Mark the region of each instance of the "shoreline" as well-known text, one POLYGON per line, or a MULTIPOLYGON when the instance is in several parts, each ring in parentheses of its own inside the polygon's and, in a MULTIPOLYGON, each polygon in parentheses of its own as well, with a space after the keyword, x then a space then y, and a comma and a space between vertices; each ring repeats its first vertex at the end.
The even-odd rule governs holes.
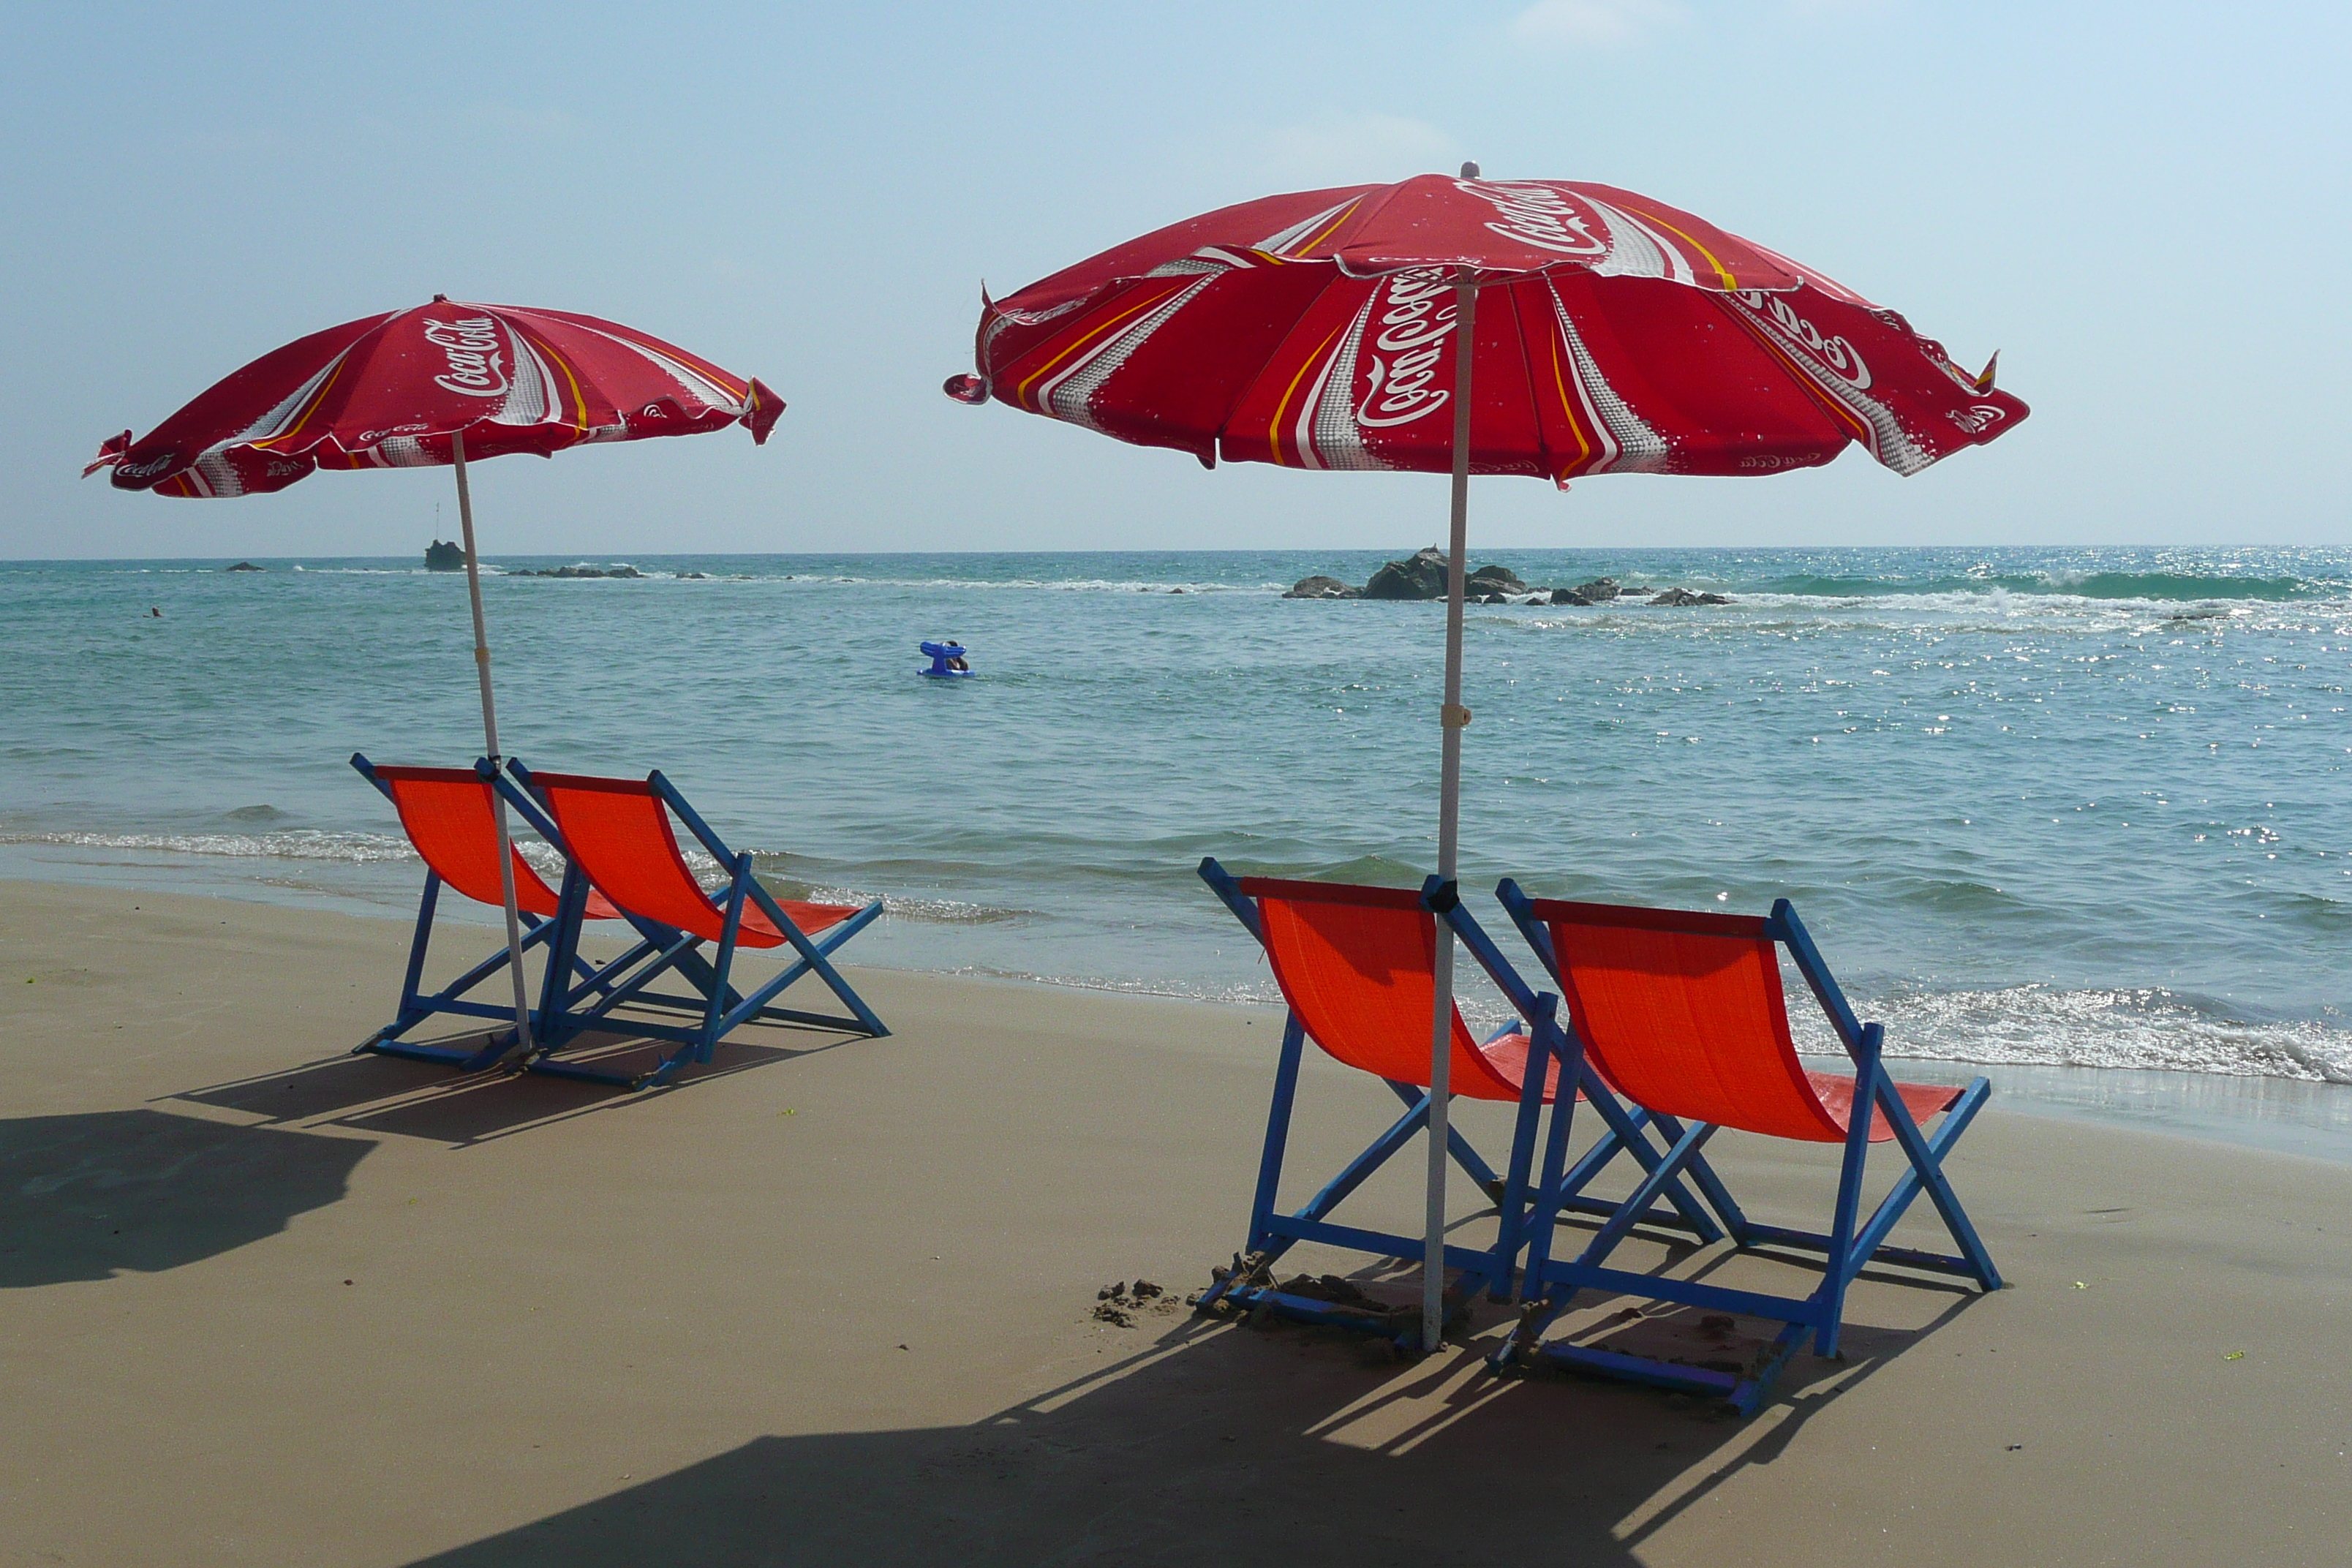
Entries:
MULTIPOLYGON (((1470 1498, 1481 1529, 1601 1568, 1867 1561, 2324 1564, 2338 1559, 2352 1389, 2334 1353, 2352 1282, 2352 1168, 1990 1106, 1948 1166, 2011 1288, 1989 1296, 1867 1270, 1849 1299, 1846 1360, 1800 1358, 1762 1415, 1742 1423, 1656 1390, 1482 1371, 1510 1310, 1476 1302, 1467 1347, 1401 1365, 1334 1331, 1209 1323, 1179 1305, 1241 1241, 1276 1033, 1266 1010, 863 968, 854 976, 896 1032, 875 1041, 785 1028, 746 1030, 670 1090, 633 1096, 545 1079, 478 1079, 344 1050, 381 1019, 406 942, 400 925, 204 898, 13 883, 0 895, 0 1548, 26 1558, 194 1568, 328 1561, 383 1568, 1066 1561, 1194 1562, 1244 1532, 1347 1562, 1405 1563, 1459 1535, 1470 1498), (1095 1318, 1097 1290, 1143 1274, 1172 1295, 1126 1326, 1095 1318)), ((1308 1053, 1287 1191, 1308 1189, 1395 1112, 1384 1089, 1308 1053)), ((1835 1156, 1727 1133, 1709 1151, 1758 1217, 1818 1220, 1835 1156)), ((1412 1228, 1421 1162, 1400 1159, 1349 1200, 1357 1222, 1412 1228)), ((1306 1250, 1296 1260, 1402 1294, 1411 1278, 1306 1250)), ((1780 1266, 1738 1257, 1696 1260, 1733 1284, 1780 1266)), ((1932 1247, 1942 1233, 1920 1204, 1893 1239, 1932 1247)), ((1465 1104, 1465 1134, 1490 1143, 1507 1120, 1465 1104)), ((1628 1242, 1628 1267, 1667 1262, 1671 1247, 1628 1242)))
MULTIPOLYGON (((1889 1055, 1890 1065, 1920 1082, 1965 1082, 1980 1073, 1992 1080, 1996 1095, 2031 1113, 2340 1163, 2352 1162, 2352 1084, 2250 1074, 2219 1074, 2183 1069, 2013 1064, 1889 1055)), ((0 897, 16 886, 131 890, 168 898, 215 899, 259 909, 297 909, 331 917, 410 924, 414 911, 345 889, 268 884, 225 871, 211 876, 174 864, 163 876, 135 864, 49 860, 45 868, 84 869, 82 877, 24 876, 17 863, 35 857, 23 852, 56 846, 0 845, 0 897), (157 886, 168 878, 180 881, 181 889, 157 886)), ((1270 1003, 1151 989, 1148 984, 1090 984, 1081 980, 886 962, 858 967, 1095 995, 1219 1006, 1275 1007, 1270 1003)), ((443 905, 441 920, 495 931, 496 915, 452 899, 443 905)))

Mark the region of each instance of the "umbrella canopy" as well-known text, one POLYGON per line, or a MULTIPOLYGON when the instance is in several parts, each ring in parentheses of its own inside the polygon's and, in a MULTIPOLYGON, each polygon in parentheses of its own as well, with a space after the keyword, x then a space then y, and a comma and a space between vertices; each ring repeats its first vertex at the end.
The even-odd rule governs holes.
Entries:
POLYGON ((1570 479, 1607 471, 1750 476, 1822 465, 1853 441, 1897 473, 1910 474, 1962 447, 1990 441, 2025 416, 2025 405, 1954 366, 1939 344, 1823 275, 1660 202, 1609 185, 1421 176, 1395 184, 1296 193, 1231 206, 1145 235, 983 306, 974 375, 955 378, 950 392, 969 401, 994 399, 1138 444, 1176 447, 1200 458, 1314 468, 1449 471, 1455 459, 1451 427, 1457 286, 1478 288, 1469 470, 1570 479))
POLYGON ((553 310, 454 302, 438 296, 429 304, 360 319, 309 335, 255 360, 205 391, 138 441, 127 431, 105 443, 84 474, 110 466, 114 487, 182 497, 227 497, 280 490, 320 468, 408 468, 453 464, 458 437, 471 459, 520 452, 546 457, 575 445, 707 432, 740 423, 762 443, 784 405, 761 382, 742 379, 657 338, 593 317, 553 310))
MULTIPOLYGON (((1460 701, 1467 478, 1472 472, 1571 479, 1612 471, 1751 477, 1822 465, 1853 442, 1904 476, 2000 436, 2027 416, 2025 405, 1994 388, 1994 363, 1970 377, 1898 315, 1798 263, 1656 200, 1612 186, 1563 181, 1487 181, 1465 164, 1460 175, 1276 195, 1215 211, 1148 234, 982 306, 973 374, 950 377, 944 390, 969 404, 994 400, 1140 445, 1176 447, 1198 458, 1324 469, 1450 471, 1454 475, 1437 872, 1450 883, 1456 862, 1461 733, 1472 716, 1460 701)), ((1423 1344, 1440 1336, 1454 942, 1440 921, 1433 1024, 1423 1344)))
MULTIPOLYGON (((455 467, 487 753, 500 758, 467 473, 467 459, 525 452, 545 457, 578 445, 702 433, 741 423, 761 445, 785 405, 769 388, 643 332, 591 316, 539 309, 464 303, 436 295, 431 303, 346 322, 283 345, 222 379, 138 440, 129 429, 105 442, 83 476, 109 468, 114 488, 197 499, 279 491, 320 469, 455 467)), ((533 1049, 510 854, 499 857, 519 1050, 533 1049)), ((503 801, 492 797, 502 852, 509 838, 503 801)))

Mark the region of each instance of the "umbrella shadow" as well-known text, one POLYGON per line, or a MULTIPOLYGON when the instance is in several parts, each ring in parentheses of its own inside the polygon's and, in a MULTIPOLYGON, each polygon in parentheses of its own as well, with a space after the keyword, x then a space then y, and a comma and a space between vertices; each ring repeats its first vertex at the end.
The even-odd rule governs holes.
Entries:
POLYGON ((0 1120, 0 1289, 105 1279, 123 1272, 153 1273, 194 1263, 281 1232, 295 1215, 335 1203, 346 1194, 352 1172, 374 1145, 370 1141, 298 1131, 234 1124, 146 1109, 0 1120))
POLYGON ((1696 1401, 1616 1384, 1490 1374, 1480 1357, 1457 1352, 1408 1366, 1344 1331, 1277 1325, 1256 1329, 1185 1320, 1134 1355, 968 1425, 768 1436, 539 1521, 417 1561, 411 1568, 592 1568, 665 1560, 726 1568, 755 1564, 1161 1563, 1275 1552, 1288 1561, 1392 1563, 1480 1531, 1552 1561, 1601 1568, 1634 1568, 1640 1542, 1668 1520, 1796 1442, 1809 1420, 1944 1320, 1810 1378, 1752 1422, 1732 1419, 1696 1401))
MULTIPOLYGON (((282 1070, 194 1089, 167 1097, 257 1117, 266 1124, 330 1125, 467 1146, 579 1118, 647 1104, 662 1097, 864 1040, 866 1037, 793 1025, 764 1025, 740 1032, 720 1044, 710 1065, 688 1065, 667 1087, 643 1090, 534 1074, 494 1071, 474 1073, 372 1053, 326 1058, 282 1070)), ((656 1065, 661 1048, 638 1037, 592 1036, 559 1059, 616 1072, 646 1070, 656 1065)), ((489 1036, 469 1034, 427 1043, 478 1048, 489 1036)))

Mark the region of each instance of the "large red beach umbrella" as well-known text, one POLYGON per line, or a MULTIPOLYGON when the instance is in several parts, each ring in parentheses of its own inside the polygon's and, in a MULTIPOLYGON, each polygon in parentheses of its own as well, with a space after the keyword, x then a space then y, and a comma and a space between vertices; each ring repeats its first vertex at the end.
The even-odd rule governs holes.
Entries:
MULTIPOLYGON (((709 432, 740 423, 762 444, 784 406, 771 390, 655 337, 598 318, 562 311, 457 302, 437 295, 431 303, 348 321, 278 348, 223 379, 135 442, 130 430, 105 442, 84 476, 108 467, 114 488, 180 497, 219 498, 278 491, 318 470, 455 466, 487 752, 495 760, 499 752, 467 467, 468 460, 520 452, 547 457, 578 445, 709 432)), ((510 858, 499 857, 520 1050, 532 1049, 510 858)), ((496 811, 502 849, 509 835, 502 801, 496 811)))
MULTIPOLYGON (((1609 472, 1749 476, 1821 466, 1854 443, 1898 474, 1911 475, 1963 447, 1990 442, 2026 416, 2026 405, 1994 387, 1992 363, 1972 377, 1899 316, 1804 266, 1663 203, 1612 185, 1553 181, 1484 180, 1470 164, 1458 176, 1296 193, 1226 207, 1145 235, 982 306, 974 374, 950 378, 948 394, 971 404, 994 400, 1140 445, 1176 447, 1200 458, 1327 469, 1451 471, 1453 489, 1437 874, 1455 877, 1459 795, 1462 630, 1469 474, 1521 474, 1558 482, 1609 472)), ((1423 1344, 1435 1345, 1441 1326, 1453 935, 1439 921, 1433 1043, 1423 1344)))

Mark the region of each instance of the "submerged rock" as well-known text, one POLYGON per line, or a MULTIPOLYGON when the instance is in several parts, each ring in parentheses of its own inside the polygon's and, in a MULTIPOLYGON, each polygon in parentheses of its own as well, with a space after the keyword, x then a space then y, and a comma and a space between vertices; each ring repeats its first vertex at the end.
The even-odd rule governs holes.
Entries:
POLYGON ((1282 597, 1296 599, 1354 599, 1363 596, 1361 590, 1355 588, 1334 577, 1318 574, 1301 579, 1282 597))
POLYGON ((222 569, 226 572, 237 573, 263 572, 265 568, 246 561, 241 561, 222 569))
POLYGON ((1679 587, 1671 587, 1656 594, 1650 601, 1653 605, 1675 607, 1697 605, 1726 605, 1734 602, 1727 596, 1710 592, 1695 592, 1679 587))
POLYGON ((515 574, 519 575, 569 579, 641 579, 644 574, 633 566, 622 565, 608 569, 576 566, 569 566, 515 574))

